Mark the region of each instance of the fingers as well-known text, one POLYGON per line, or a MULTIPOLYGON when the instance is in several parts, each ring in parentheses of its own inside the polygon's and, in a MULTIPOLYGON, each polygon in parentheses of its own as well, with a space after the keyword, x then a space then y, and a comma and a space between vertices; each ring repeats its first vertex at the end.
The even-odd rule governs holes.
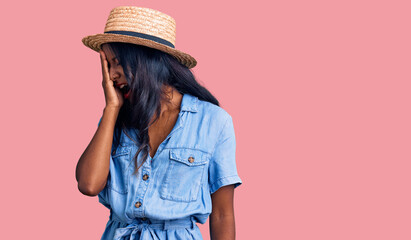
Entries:
POLYGON ((100 57, 102 66, 103 68, 106 58, 104 53, 101 49, 99 52, 100 53, 100 57))
POLYGON ((109 80, 108 65, 105 54, 104 55, 104 51, 101 50, 99 51, 100 55, 102 69, 102 73, 105 80, 109 80))

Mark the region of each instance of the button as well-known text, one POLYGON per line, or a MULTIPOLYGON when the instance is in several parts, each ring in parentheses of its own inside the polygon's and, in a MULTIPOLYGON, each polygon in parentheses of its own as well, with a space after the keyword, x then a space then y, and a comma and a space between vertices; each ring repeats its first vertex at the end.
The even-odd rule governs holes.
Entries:
POLYGON ((112 154, 115 155, 116 151, 115 149, 112 154))
POLYGON ((138 201, 137 203, 136 201, 135 207, 138 208, 142 205, 140 201, 138 201))
POLYGON ((148 218, 145 217, 141 218, 141 220, 146 221, 147 219, 148 218))
POLYGON ((190 156, 188 159, 188 160, 190 163, 194 162, 194 158, 190 156))
POLYGON ((143 175, 143 180, 145 181, 150 177, 146 174, 143 175))

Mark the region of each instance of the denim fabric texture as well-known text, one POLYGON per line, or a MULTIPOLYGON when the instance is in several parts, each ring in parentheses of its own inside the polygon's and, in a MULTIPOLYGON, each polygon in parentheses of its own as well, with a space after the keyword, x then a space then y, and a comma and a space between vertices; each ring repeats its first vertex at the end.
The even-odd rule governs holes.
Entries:
MULTIPOLYGON (((115 149, 113 144, 110 159, 110 168, 106 186, 98 195, 99 202, 110 210, 110 216, 101 240, 140 239, 203 239, 196 223, 204 224, 211 212, 212 208, 211 194, 223 186, 234 184, 235 188, 243 183, 237 173, 235 153, 236 149, 236 142, 232 117, 222 108, 186 93, 183 97, 177 122, 171 132, 159 146, 153 158, 149 156, 144 164, 139 168, 138 175, 132 175, 136 166, 132 158, 138 150, 137 129, 123 129, 120 138, 120 145, 115 149)), ((140 166, 142 153, 137 157, 140 166)))

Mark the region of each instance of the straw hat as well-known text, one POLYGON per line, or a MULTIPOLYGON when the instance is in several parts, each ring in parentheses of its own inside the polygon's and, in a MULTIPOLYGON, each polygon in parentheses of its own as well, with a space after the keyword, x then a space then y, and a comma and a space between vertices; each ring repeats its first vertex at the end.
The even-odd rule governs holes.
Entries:
POLYGON ((191 55, 175 49, 176 31, 176 23, 174 19, 168 15, 153 9, 131 6, 120 6, 111 10, 105 26, 104 33, 87 36, 82 39, 83 44, 97 52, 100 50, 103 43, 114 42, 119 42, 130 43, 149 47, 163 51, 175 57, 180 62, 189 68, 196 66, 197 62, 191 55))

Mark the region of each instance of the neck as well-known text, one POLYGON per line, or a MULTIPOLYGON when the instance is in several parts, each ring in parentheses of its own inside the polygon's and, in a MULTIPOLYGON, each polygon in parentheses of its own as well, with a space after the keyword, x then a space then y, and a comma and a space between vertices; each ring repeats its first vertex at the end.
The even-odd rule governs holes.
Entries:
POLYGON ((173 87, 169 86, 165 86, 164 88, 165 90, 164 91, 166 96, 166 100, 162 101, 161 102, 161 115, 171 113, 177 111, 181 110, 180 109, 182 98, 182 94, 178 92, 178 90, 173 87))

